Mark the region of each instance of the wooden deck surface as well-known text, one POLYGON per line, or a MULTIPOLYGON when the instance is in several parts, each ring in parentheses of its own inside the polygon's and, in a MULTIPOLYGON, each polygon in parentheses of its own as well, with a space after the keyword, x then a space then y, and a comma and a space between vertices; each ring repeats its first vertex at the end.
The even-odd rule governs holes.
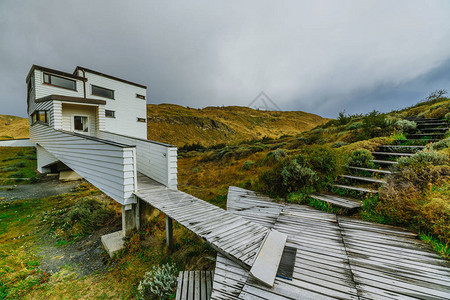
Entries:
POLYGON ((193 299, 198 300, 209 300, 211 296, 212 288, 214 273, 213 271, 180 271, 177 280, 177 285, 176 300, 189 300, 193 299))
POLYGON ((151 183, 147 187, 148 181, 138 180, 138 191, 134 194, 141 199, 162 212, 183 226, 202 238, 220 253, 233 260, 245 268, 250 269, 264 239, 269 232, 268 228, 244 218, 180 191, 163 188, 155 188, 151 183))
POLYGON ((437 256, 428 246, 417 239, 415 234, 399 228, 366 222, 349 218, 340 217, 304 206, 288 204, 288 205, 267 202, 267 197, 261 197, 252 192, 230 186, 227 206, 229 211, 267 227, 275 229, 288 235, 287 245, 297 249, 293 278, 289 280, 277 277, 273 288, 265 287, 254 280, 244 268, 218 253, 211 299, 388 299, 450 299, 450 264, 437 256))

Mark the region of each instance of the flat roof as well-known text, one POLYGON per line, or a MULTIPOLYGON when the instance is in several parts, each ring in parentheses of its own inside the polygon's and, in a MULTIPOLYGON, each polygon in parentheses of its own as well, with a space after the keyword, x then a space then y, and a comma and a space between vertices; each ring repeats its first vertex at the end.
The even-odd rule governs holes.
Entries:
POLYGON ((74 74, 76 74, 78 70, 83 70, 83 71, 91 73, 108 78, 122 82, 146 89, 147 87, 144 85, 133 82, 120 78, 110 75, 93 70, 84 67, 78 66, 77 66, 74 72, 74 74))

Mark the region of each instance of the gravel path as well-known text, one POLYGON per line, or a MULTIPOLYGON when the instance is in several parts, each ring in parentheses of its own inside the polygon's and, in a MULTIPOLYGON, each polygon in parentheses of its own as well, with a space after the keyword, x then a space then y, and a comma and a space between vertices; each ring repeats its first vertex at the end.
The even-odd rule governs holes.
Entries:
POLYGON ((62 182, 56 179, 53 180, 41 182, 33 184, 29 184, 11 185, 0 186, 0 200, 6 200, 31 199, 44 198, 56 195, 67 193, 80 184, 80 181, 62 182))

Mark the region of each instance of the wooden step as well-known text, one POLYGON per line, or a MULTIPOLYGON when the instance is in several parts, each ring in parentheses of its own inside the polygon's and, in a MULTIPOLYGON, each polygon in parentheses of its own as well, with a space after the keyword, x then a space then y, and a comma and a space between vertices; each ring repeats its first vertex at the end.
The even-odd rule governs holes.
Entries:
POLYGON ((359 167, 349 166, 346 168, 353 170, 364 171, 377 173, 388 174, 392 174, 392 172, 388 170, 377 169, 365 168, 359 167))
POLYGON ((384 149, 387 151, 380 151, 383 152, 394 150, 399 152, 410 153, 414 153, 421 150, 425 148, 425 146, 421 145, 383 145, 379 146, 380 149, 384 149))
POLYGON ((446 134, 444 133, 429 133, 425 134, 409 134, 406 136, 408 140, 409 139, 417 139, 430 140, 434 138, 435 139, 439 140, 439 138, 441 138, 446 134))
POLYGON ((411 153, 403 153, 387 152, 372 152, 373 155, 377 155, 392 156, 411 156, 415 154, 411 153))
POLYGON ((336 206, 341 207, 348 209, 353 209, 362 207, 361 206, 361 201, 354 199, 345 197, 338 195, 331 195, 327 194, 317 193, 318 194, 314 194, 310 195, 311 198, 322 201, 330 203, 336 206))
POLYGON ((419 123, 418 122, 417 127, 422 128, 422 127, 439 126, 445 126, 449 124, 446 122, 437 122, 435 123, 419 123))
POLYGON ((333 186, 339 188, 347 189, 352 190, 364 192, 369 193, 378 193, 378 191, 376 190, 365 188, 360 187, 356 187, 344 185, 335 184, 331 186, 333 186))
POLYGON ((385 183, 385 181, 381 179, 371 177, 357 176, 349 175, 343 174, 345 175, 339 175, 344 178, 350 179, 367 182, 374 183, 385 183))
POLYGON ((438 128, 424 128, 420 129, 420 131, 425 132, 431 131, 440 132, 444 131, 444 132, 450 129, 450 128, 446 127, 442 127, 438 128))
POLYGON ((397 140, 393 141, 396 143, 400 143, 401 144, 407 142, 411 142, 416 143, 420 142, 421 144, 425 144, 432 143, 440 141, 440 139, 409 139, 411 140, 405 139, 407 140, 397 140))
POLYGON ((397 164, 399 163, 395 161, 381 160, 370 160, 373 162, 379 164, 385 164, 392 165, 397 164))

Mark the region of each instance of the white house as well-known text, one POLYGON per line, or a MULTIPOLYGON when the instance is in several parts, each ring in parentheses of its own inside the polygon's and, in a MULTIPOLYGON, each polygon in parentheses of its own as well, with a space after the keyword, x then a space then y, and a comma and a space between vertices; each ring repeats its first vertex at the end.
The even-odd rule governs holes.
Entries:
POLYGON ((145 181, 147 188, 150 181, 155 187, 177 189, 177 150, 175 146, 147 140, 146 95, 146 86, 108 75, 82 67, 77 67, 72 74, 44 67, 33 65, 30 70, 26 79, 28 112, 30 124, 30 141, 36 144, 38 171, 43 172, 57 171, 71 169, 118 202, 123 205, 123 233, 136 226, 138 221, 137 201, 134 193, 139 190, 139 179, 145 181))

